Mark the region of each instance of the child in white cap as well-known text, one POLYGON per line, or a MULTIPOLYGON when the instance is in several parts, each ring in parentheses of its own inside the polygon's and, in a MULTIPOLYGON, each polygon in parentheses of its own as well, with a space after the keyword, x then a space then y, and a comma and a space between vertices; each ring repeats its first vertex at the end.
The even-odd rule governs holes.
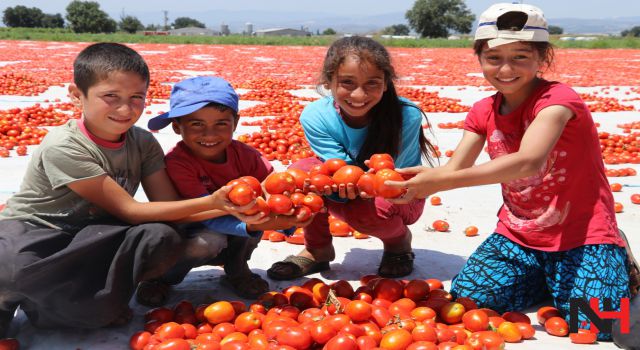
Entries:
MULTIPOLYGON (((453 188, 501 183, 504 203, 498 213, 498 222, 494 233, 483 242, 452 282, 452 293, 459 296, 471 297, 481 305, 501 312, 525 309, 551 296, 555 305, 569 321, 570 298, 598 298, 602 301, 609 299, 614 309, 619 310, 621 300, 636 292, 638 286, 629 283, 629 269, 633 270, 633 259, 616 222, 613 197, 605 173, 597 131, 588 108, 575 91, 565 84, 545 80, 540 73, 552 64, 553 54, 545 19, 540 9, 531 5, 502 3, 493 5, 481 15, 475 38, 474 49, 485 79, 498 90, 496 94, 477 102, 466 117, 464 135, 449 162, 440 168, 417 167, 398 170, 405 174, 417 174, 411 180, 392 183, 408 189, 407 195, 395 202, 403 202, 453 188), (473 166, 486 142, 491 161, 473 166)), ((609 333, 601 332, 599 339, 611 338, 609 333)))

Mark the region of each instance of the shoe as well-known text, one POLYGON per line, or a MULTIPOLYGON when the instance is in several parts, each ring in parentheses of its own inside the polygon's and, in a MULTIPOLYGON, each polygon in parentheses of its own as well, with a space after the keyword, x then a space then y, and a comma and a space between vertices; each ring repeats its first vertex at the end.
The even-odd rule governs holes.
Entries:
POLYGON ((330 266, 328 261, 320 262, 301 256, 290 255, 282 261, 274 263, 267 271, 268 277, 275 280, 291 280, 318 272, 329 270, 330 266))

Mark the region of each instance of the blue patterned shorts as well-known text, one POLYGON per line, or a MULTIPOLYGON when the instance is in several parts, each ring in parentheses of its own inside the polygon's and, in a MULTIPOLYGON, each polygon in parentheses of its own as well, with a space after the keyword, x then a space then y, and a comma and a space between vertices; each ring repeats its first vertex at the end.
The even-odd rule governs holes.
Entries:
MULTIPOLYGON (((452 281, 451 293, 457 296, 471 297, 482 307, 488 307, 501 313, 512 310, 523 310, 551 297, 556 308, 560 310, 568 321, 570 298, 600 298, 602 307, 602 299, 610 298, 614 309, 619 310, 620 298, 629 297, 627 257, 625 248, 610 244, 588 245, 561 252, 545 252, 524 247, 495 232, 482 243, 470 257, 460 272, 452 281)), ((611 339, 609 334, 599 334, 599 340, 611 339)), ((580 312, 580 321, 588 319, 580 312)))

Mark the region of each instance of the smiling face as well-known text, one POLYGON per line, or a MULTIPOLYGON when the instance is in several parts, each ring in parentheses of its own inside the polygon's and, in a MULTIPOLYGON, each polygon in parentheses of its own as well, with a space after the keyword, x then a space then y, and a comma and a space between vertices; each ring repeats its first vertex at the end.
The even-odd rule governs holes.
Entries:
POLYGON ((88 88, 86 95, 74 84, 69 85, 70 95, 73 101, 82 108, 86 128, 94 135, 104 140, 113 142, 121 140, 123 134, 135 124, 141 115, 145 106, 145 101, 147 89, 147 81, 137 73, 122 71, 111 72, 105 79, 88 88))
POLYGON ((484 77, 499 91, 503 94, 506 101, 511 104, 518 104, 524 101, 536 85, 538 72, 543 68, 543 61, 538 52, 531 44, 524 42, 515 42, 490 48, 485 44, 479 57, 480 62, 484 77))
POLYGON ((344 113, 343 117, 349 126, 356 127, 361 127, 367 125, 369 121, 368 114, 371 109, 382 99, 383 94, 386 90, 386 84, 383 71, 378 68, 367 61, 362 61, 358 56, 352 55, 348 55, 332 77, 329 87, 336 102, 344 113))
POLYGON ((184 143, 197 157, 216 163, 222 163, 226 162, 226 149, 231 143, 234 130, 236 126, 236 122, 233 111, 228 108, 225 109, 212 106, 206 106, 198 110, 173 121, 172 124, 173 129, 176 133, 181 135, 184 143))

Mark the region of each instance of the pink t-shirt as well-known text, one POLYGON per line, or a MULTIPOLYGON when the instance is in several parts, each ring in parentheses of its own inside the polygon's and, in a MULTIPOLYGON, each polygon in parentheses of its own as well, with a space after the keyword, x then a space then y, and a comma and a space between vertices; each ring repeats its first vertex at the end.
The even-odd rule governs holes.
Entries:
POLYGON ((261 183, 273 170, 272 165, 255 149, 241 142, 233 140, 226 150, 227 159, 225 163, 218 164, 195 157, 186 145, 181 141, 165 156, 165 160, 168 174, 181 196, 185 198, 195 198, 212 193, 232 180, 244 176, 255 176, 261 183))
POLYGON ((541 81, 534 92, 517 109, 506 115, 498 114, 503 95, 499 93, 477 102, 470 111, 465 121, 465 130, 486 136, 489 156, 493 159, 518 151, 524 133, 535 117, 543 108, 553 105, 562 105, 573 111, 574 116, 566 125, 559 140, 548 156, 546 163, 536 175, 502 184, 503 204, 499 211, 496 232, 524 246, 543 251, 563 251, 589 244, 613 244, 624 246, 618 232, 613 205, 613 197, 606 177, 596 128, 588 108, 575 91, 562 83, 541 81))

